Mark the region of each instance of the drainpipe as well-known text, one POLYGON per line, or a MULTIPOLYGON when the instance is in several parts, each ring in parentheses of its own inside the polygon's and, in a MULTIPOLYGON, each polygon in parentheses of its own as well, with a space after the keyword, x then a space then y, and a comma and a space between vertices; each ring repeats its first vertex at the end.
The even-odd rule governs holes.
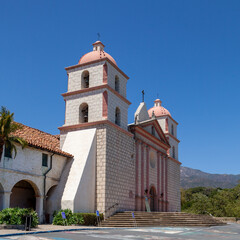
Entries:
POLYGON ((43 205, 43 214, 44 220, 45 222, 45 218, 46 202, 46 175, 51 171, 52 167, 52 158, 54 154, 55 156, 54 152, 50 157, 50 166, 47 171, 43 174, 44 178, 43 189, 44 198, 43 205))

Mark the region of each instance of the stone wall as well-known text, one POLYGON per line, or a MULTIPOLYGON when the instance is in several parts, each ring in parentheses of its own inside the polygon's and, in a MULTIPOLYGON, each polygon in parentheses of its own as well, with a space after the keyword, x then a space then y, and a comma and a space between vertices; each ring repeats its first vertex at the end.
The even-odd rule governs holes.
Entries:
POLYGON ((180 212, 181 211, 180 194, 180 164, 179 164, 174 161, 170 159, 168 159, 168 201, 169 203, 168 207, 168 211, 172 212, 176 211, 180 212))
POLYGON ((120 204, 116 208, 109 212, 128 210, 135 210, 135 144, 132 136, 127 135, 127 134, 120 131, 113 126, 107 125, 107 136, 106 147, 107 145, 106 154, 106 201, 105 208, 107 209, 116 203, 120 204))

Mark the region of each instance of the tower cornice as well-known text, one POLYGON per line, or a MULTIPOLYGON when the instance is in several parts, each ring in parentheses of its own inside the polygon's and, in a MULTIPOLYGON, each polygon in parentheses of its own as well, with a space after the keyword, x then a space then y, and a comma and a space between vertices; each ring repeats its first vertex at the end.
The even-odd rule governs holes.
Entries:
POLYGON ((68 92, 61 94, 64 98, 65 97, 79 94, 93 91, 101 89, 107 89, 113 93, 126 103, 129 105, 132 103, 129 101, 124 97, 112 88, 107 84, 103 84, 98 86, 97 86, 83 89, 70 92, 68 92))
POLYGON ((110 60, 106 57, 105 57, 103 58, 89 62, 75 65, 71 66, 65 68, 66 71, 80 67, 92 64, 99 62, 106 61, 109 63, 117 70, 128 80, 130 78, 119 68, 110 60))

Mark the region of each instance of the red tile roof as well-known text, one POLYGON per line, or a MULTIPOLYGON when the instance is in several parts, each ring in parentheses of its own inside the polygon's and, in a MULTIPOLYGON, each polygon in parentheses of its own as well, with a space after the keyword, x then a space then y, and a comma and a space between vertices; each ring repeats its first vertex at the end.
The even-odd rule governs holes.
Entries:
POLYGON ((22 128, 18 130, 12 135, 20 137, 25 140, 28 144, 28 146, 36 148, 54 153, 62 156, 69 157, 73 157, 72 155, 68 153, 61 150, 60 147, 60 139, 59 135, 52 135, 50 134, 28 126, 18 123, 21 127, 22 128))

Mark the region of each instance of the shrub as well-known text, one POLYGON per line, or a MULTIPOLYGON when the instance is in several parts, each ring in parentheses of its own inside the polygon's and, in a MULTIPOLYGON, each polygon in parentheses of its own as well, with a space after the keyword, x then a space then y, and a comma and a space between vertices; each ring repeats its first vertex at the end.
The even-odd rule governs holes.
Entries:
MULTIPOLYGON (((83 218, 83 223, 77 223, 80 224, 89 226, 90 225, 95 225, 93 226, 97 225, 97 217, 95 213, 76 213, 73 215, 76 215, 78 219, 79 218, 83 218)), ((100 219, 103 220, 103 214, 100 214, 100 219)))
MULTIPOLYGON (((56 225, 70 225, 74 224, 81 225, 97 225, 97 217, 95 213, 71 213, 73 212, 69 209, 65 209, 63 210, 55 211, 53 215, 53 224, 56 225), (66 218, 66 220, 62 218, 62 212, 65 212, 66 218)), ((103 214, 100 214, 100 219, 103 220, 103 214)))
POLYGON ((75 215, 74 215, 70 209, 62 209, 57 212, 54 212, 53 224, 56 225, 69 225, 78 224, 78 221, 80 221, 80 219, 78 220, 75 215), (62 212, 65 212, 66 218, 67 219, 63 219, 62 216, 62 212))
POLYGON ((15 225, 24 225, 25 223, 25 217, 29 215, 32 217, 31 226, 32 227, 36 227, 38 224, 38 217, 37 213, 33 210, 32 209, 20 208, 7 208, 1 211, 0 212, 0 224, 15 225))

